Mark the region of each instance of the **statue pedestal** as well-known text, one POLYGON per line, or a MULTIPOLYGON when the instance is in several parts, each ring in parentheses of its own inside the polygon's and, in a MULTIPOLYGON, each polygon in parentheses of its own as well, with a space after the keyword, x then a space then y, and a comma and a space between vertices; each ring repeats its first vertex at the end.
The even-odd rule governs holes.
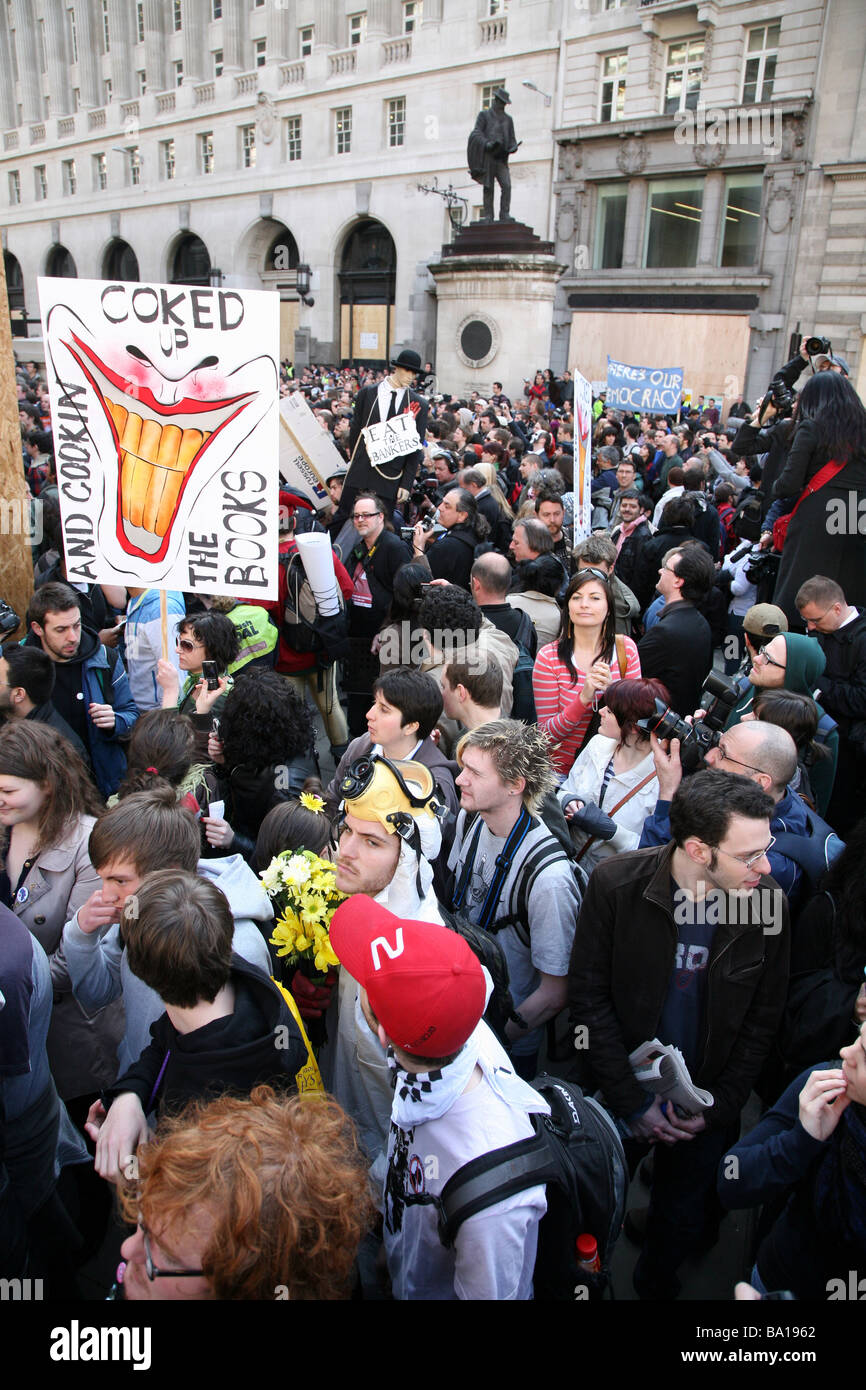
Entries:
POLYGON ((505 392, 514 402, 522 398, 525 378, 549 364, 555 285, 567 268, 555 260, 553 243, 543 242, 527 225, 515 222, 478 222, 463 228, 453 243, 443 247, 440 260, 428 266, 436 283, 437 301, 436 373, 439 390, 461 396, 474 389, 484 396, 491 394, 493 380, 501 381, 505 392))

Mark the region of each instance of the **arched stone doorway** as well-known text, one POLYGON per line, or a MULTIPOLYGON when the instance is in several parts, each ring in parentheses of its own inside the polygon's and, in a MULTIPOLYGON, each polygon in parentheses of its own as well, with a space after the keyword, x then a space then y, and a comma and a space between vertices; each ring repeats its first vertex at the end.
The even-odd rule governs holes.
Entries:
POLYGON ((197 235, 187 232, 178 240, 169 258, 169 283, 197 286, 210 286, 211 260, 204 242, 197 235))
POLYGON ((77 278, 77 269, 73 258, 67 248, 59 244, 55 244, 50 250, 47 257, 45 274, 50 277, 69 278, 77 278))
POLYGON ((12 337, 28 337, 23 274, 17 258, 10 252, 4 250, 4 263, 10 314, 12 337))
POLYGON ((136 282, 140 280, 139 264, 135 253, 130 245, 119 237, 109 243, 103 258, 103 278, 117 282, 136 282))
POLYGON ((295 360, 295 333, 299 325, 299 305, 296 294, 296 270, 301 258, 296 239, 288 227, 275 217, 260 218, 245 234, 240 244, 238 262, 249 283, 278 294, 280 301, 280 360, 295 360))
POLYGON ((344 363, 380 366, 387 364, 394 333, 394 314, 396 271, 396 250, 393 239, 384 225, 372 218, 364 218, 351 228, 344 245, 339 276, 340 292, 340 355, 344 363))

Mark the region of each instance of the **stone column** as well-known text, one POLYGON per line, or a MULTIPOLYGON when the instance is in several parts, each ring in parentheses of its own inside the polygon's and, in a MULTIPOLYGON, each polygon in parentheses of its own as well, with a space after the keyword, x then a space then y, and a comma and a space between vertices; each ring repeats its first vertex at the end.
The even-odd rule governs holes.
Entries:
POLYGON ((346 37, 345 26, 345 15, 337 0, 319 0, 315 23, 315 47, 340 48, 344 46, 346 37))
POLYGON ((159 92, 166 90, 166 36, 164 30, 166 7, 163 0, 144 0, 145 44, 145 65, 148 93, 159 92))
POLYGON ((42 121, 43 112, 35 20, 31 0, 14 0, 13 9, 15 39, 23 116, 24 123, 42 121))
POLYGON ((391 34, 391 5, 390 0, 367 0, 367 35, 371 38, 388 38, 391 34))
POLYGON ((251 65, 251 56, 247 47, 247 19, 249 0, 223 0, 223 37, 224 71, 245 72, 251 65))
POLYGON ((11 47, 11 38, 7 23, 7 14, 5 6, 0 6, 0 72, 8 74, 8 79, 0 83, 0 119, 5 130, 15 128, 18 124, 15 96, 11 47))
POLYGON ((187 0, 183 7, 183 65, 184 81, 198 81, 211 74, 204 66, 210 61, 207 49, 207 18, 210 0, 187 0))
POLYGON ((79 86, 82 106, 102 107, 104 103, 100 58, 103 50, 102 37, 101 10, 97 18, 95 0, 76 0, 75 15, 77 37, 79 86))
POLYGON ((723 201, 725 177, 721 172, 710 172, 705 177, 697 256, 697 266, 715 266, 718 256, 720 219, 724 214, 723 201))
POLYGON ((110 57, 112 92, 114 100, 128 99, 137 94, 133 89, 134 73, 134 65, 132 23, 134 16, 133 8, 122 0, 109 0, 108 10, 110 39, 110 57))
POLYGON ((424 0, 422 16, 422 23, 421 27, 430 26, 441 23, 443 15, 443 0, 424 0))
POLYGON ((268 58, 288 60, 297 56, 297 25, 295 0, 283 0, 279 6, 270 4, 267 14, 267 50, 268 58))
MULTIPOLYGON (((44 8, 44 13, 47 83, 51 96, 51 108, 53 116, 62 116, 71 112, 71 86, 69 82, 69 65, 71 57, 67 50, 67 18, 64 6, 48 4, 44 8)), ((0 58, 0 67, 4 66, 0 58)))
MULTIPOLYGON (((0 496, 13 517, 13 505, 22 519, 28 517, 28 491, 21 465, 21 450, 11 332, 4 263, 0 256, 0 496)), ((12 534, 4 535, 0 553, 0 593, 12 606, 22 620, 17 632, 8 636, 19 639, 25 635, 23 619, 33 591, 33 568, 28 528, 13 525, 8 528, 12 534)), ((19 351, 26 357, 25 340, 18 339, 19 351)))
POLYGON ((633 178, 629 180, 624 233, 622 268, 639 266, 642 259, 648 191, 647 180, 640 178, 633 178))

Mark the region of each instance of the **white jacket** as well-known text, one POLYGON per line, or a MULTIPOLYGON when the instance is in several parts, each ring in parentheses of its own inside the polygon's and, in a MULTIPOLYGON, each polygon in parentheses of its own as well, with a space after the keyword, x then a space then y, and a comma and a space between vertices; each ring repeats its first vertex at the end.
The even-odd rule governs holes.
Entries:
MULTIPOLYGON (((618 827, 615 836, 609 841, 596 841, 583 857, 581 864, 588 871, 600 860, 622 851, 630 851, 638 848, 644 820, 654 810, 658 797, 658 782, 655 776, 631 797, 613 818, 618 827)), ((587 803, 599 804, 599 796, 606 768, 614 754, 617 744, 614 740, 597 733, 577 758, 558 794, 563 808, 571 800, 577 798, 587 803)), ((629 771, 612 776, 604 793, 601 809, 609 815, 615 806, 654 769, 652 753, 648 752, 645 758, 629 771)), ((575 840, 578 850, 589 837, 576 831, 575 840)))

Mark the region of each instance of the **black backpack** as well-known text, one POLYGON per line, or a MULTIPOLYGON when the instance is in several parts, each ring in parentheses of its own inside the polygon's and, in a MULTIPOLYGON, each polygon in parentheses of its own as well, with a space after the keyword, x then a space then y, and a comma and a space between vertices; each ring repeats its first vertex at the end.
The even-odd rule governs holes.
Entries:
POLYGON ((747 495, 743 497, 735 507, 731 521, 731 525, 734 535, 741 540, 758 541, 764 528, 763 523, 763 496, 760 492, 747 489, 747 495))
POLYGON ((493 990, 483 1018, 505 1048, 510 1044, 505 1032, 505 1024, 512 1019, 516 1021, 513 1000, 510 989, 509 972, 503 948, 495 936, 475 926, 461 913, 448 910, 440 902, 438 909, 445 926, 461 936, 488 972, 492 980, 493 990))
POLYGON ((347 656, 349 651, 348 618, 342 593, 337 586, 339 610, 335 616, 323 616, 319 611, 299 554, 296 550, 283 561, 286 571, 286 597, 281 628, 282 634, 288 646, 297 653, 312 653, 317 656, 321 665, 328 665, 347 656))
POLYGON ((628 1187, 628 1169, 622 1144, 613 1120, 598 1102, 585 1094, 578 1085, 541 1073, 532 1084, 550 1106, 551 1116, 533 1114, 534 1136, 494 1150, 464 1165, 451 1176, 437 1200, 440 1239, 446 1247, 452 1246, 463 1221, 517 1193, 545 1183, 548 1209, 540 1224, 534 1276, 535 1300, 573 1302, 602 1296, 609 1281, 612 1253, 623 1223, 628 1187), (576 1240, 583 1233, 596 1238, 600 1269, 590 1273, 578 1263, 576 1240))
POLYGON ((535 723, 537 718, 532 679, 534 660, 532 653, 532 640, 535 635, 535 631, 528 613, 522 611, 520 624, 513 640, 518 649, 519 656, 512 677, 513 699, 511 717, 527 723, 535 723))

